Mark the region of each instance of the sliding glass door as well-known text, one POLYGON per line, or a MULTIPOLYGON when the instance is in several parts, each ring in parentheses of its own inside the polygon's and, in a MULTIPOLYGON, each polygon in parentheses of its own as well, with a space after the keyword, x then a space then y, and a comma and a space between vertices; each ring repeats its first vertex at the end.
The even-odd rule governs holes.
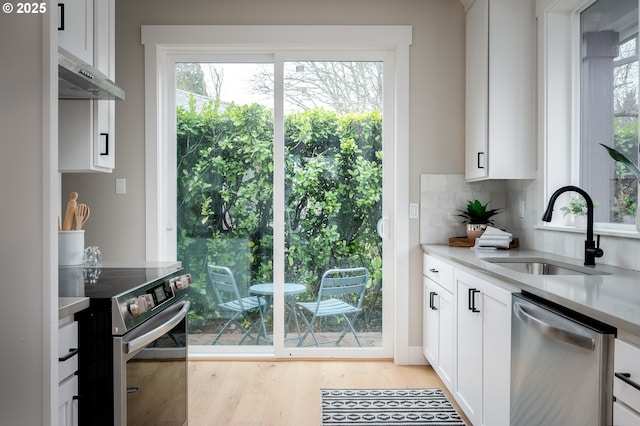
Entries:
POLYGON ((373 347, 382 346, 382 241, 375 228, 382 215, 382 133, 383 63, 375 61, 298 60, 284 62, 284 145, 285 283, 302 283, 305 292, 289 294, 299 289, 289 284, 285 284, 285 297, 290 300, 290 309, 294 309, 294 298, 298 303, 299 310, 286 317, 287 346, 297 345, 323 347, 373 347), (362 275, 362 285, 356 280, 362 275), (339 282, 344 278, 345 288, 339 282))
POLYGON ((265 352, 285 356, 338 353, 383 347, 385 315, 383 307, 383 240, 378 233, 382 228, 385 132, 383 117, 385 93, 383 57, 358 54, 315 57, 275 54, 272 61, 231 60, 213 55, 209 61, 175 61, 177 258, 193 278, 189 319, 190 345, 228 353, 265 352))

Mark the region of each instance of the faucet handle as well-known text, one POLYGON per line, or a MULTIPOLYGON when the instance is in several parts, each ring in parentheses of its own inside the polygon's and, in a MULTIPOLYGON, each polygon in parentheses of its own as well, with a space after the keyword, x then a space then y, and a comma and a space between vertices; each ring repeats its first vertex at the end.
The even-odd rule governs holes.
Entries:
POLYGON ((600 258, 598 257, 602 257, 604 253, 602 249, 600 247, 600 237, 599 233, 596 237, 596 247, 594 250, 594 256, 600 258))

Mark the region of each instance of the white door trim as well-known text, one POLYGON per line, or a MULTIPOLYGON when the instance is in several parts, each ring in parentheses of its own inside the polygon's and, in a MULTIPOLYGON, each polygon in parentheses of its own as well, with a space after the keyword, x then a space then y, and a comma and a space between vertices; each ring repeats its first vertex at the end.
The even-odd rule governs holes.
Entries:
MULTIPOLYGON (((385 245, 392 253, 383 253, 383 259, 393 259, 385 263, 383 281, 392 282, 391 292, 385 293, 383 309, 393 312, 393 330, 388 330, 393 337, 392 353, 382 355, 392 357, 398 365, 409 364, 409 262, 410 254, 408 213, 409 197, 409 65, 409 47, 412 41, 412 28, 407 26, 198 26, 142 26, 142 43, 145 47, 145 158, 146 230, 146 257, 148 261, 175 260, 175 250, 167 252, 166 247, 176 221, 164 216, 166 201, 160 188, 166 188, 168 176, 162 174, 163 166, 162 137, 172 119, 163 115, 163 83, 168 76, 163 74, 170 54, 190 50, 197 52, 215 45, 217 51, 246 52, 318 50, 323 51, 388 51, 394 55, 395 72, 393 76, 394 97, 384 101, 391 103, 395 116, 393 132, 394 138, 392 170, 393 176, 392 182, 393 201, 383 215, 388 217, 389 243, 385 245)), ((374 351, 371 356, 381 357, 380 351, 374 351)), ((344 351, 346 356, 350 356, 349 351, 344 351)), ((384 193, 390 188, 383 188, 384 193)))

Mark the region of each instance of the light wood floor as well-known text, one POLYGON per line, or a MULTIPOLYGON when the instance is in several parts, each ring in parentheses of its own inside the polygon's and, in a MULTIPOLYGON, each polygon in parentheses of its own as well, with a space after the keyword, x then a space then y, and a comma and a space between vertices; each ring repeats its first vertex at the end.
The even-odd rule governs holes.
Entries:
POLYGON ((430 366, 395 366, 392 361, 319 361, 298 360, 290 361, 189 361, 189 426, 207 425, 237 426, 246 425, 306 425, 320 425, 320 388, 439 388, 443 389, 460 414, 464 415, 430 366))

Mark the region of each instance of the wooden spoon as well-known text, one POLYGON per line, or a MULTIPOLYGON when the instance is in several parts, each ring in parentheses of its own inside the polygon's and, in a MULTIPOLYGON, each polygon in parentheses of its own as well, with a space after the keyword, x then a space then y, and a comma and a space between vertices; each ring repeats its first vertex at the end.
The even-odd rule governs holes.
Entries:
POLYGON ((90 210, 87 205, 83 203, 79 203, 76 208, 75 213, 75 230, 81 230, 84 224, 90 216, 90 210))
POLYGON ((70 192, 70 198, 67 204, 66 212, 64 218, 62 229, 64 231, 69 231, 71 230, 77 204, 77 200, 78 194, 77 192, 70 192))

